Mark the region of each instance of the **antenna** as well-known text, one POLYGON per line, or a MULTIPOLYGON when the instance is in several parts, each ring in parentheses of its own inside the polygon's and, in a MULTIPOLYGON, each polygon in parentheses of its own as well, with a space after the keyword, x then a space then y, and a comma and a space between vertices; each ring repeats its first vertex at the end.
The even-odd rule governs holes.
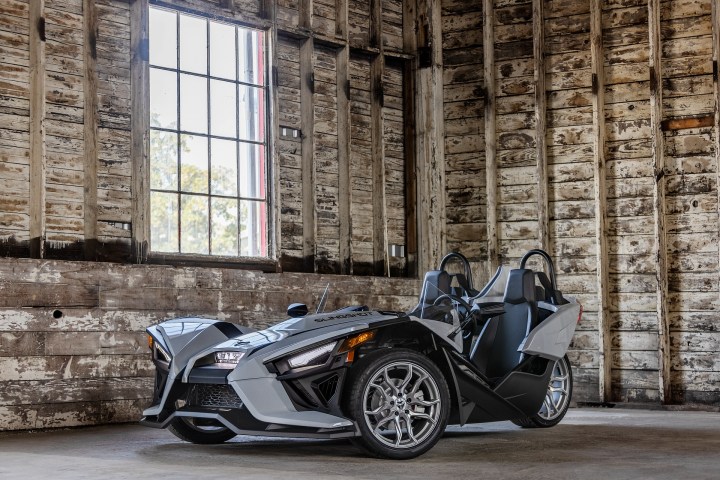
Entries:
POLYGON ((328 283, 325 289, 317 308, 316 313, 316 314, 323 313, 327 299, 330 283, 328 283))

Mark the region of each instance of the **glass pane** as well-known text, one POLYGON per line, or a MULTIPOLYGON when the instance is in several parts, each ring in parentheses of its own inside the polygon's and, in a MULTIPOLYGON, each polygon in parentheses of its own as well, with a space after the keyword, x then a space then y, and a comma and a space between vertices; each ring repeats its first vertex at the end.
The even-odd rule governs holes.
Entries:
POLYGON ((180 15, 180 70, 189 71, 203 74, 207 74, 207 24, 206 20, 196 17, 184 15, 180 15))
POLYGON ((212 254, 217 255, 238 255, 238 201, 234 199, 227 199, 214 197, 211 199, 212 223, 212 254))
POLYGON ((239 80, 243 82, 261 85, 264 84, 265 69, 264 60, 265 56, 264 47, 264 35, 261 31, 239 28, 238 31, 238 51, 239 73, 239 80))
POLYGON ((237 133, 236 126, 236 83, 217 80, 210 80, 211 116, 211 131, 212 135, 236 138, 237 133))
POLYGON ((181 195, 181 252, 186 253, 209 254, 209 242, 208 201, 208 197, 191 195, 181 195))
POLYGON ((181 190, 187 192, 208 193, 208 142, 207 137, 183 134, 181 137, 181 150, 180 154, 181 162, 181 190))
POLYGON ((150 70, 150 125, 154 127, 173 129, 177 129, 177 80, 176 73, 152 68, 150 70))
POLYGON ((177 24, 176 13, 154 8, 150 8, 149 17, 149 54, 150 64, 170 68, 176 68, 177 64, 177 24))
POLYGON ((153 251, 162 252, 178 252, 178 195, 169 193, 151 192, 151 245, 153 251))
POLYGON ((265 173, 264 146, 255 144, 239 143, 239 165, 240 173, 239 177, 240 185, 240 197, 259 198, 265 198, 265 193, 264 189, 265 183, 265 173))
POLYGON ((220 195, 237 196, 237 142, 228 140, 212 139, 211 143, 212 175, 212 180, 211 193, 214 195, 220 195))
POLYGON ((210 21, 210 75, 212 76, 234 80, 236 79, 235 45, 235 26, 210 21))
POLYGON ((188 132, 207 133, 207 79, 203 77, 199 77, 192 75, 180 74, 180 129, 188 132))
POLYGON ((264 141, 265 127, 264 128, 265 115, 264 90, 262 88, 239 85, 239 109, 240 125, 239 138, 242 139, 256 141, 264 141))
POLYGON ((266 207, 264 202, 240 200, 240 256, 266 256, 267 248, 266 207))
POLYGON ((152 189, 173 190, 177 190, 178 182, 177 134, 173 133, 154 130, 150 129, 150 180, 152 189))

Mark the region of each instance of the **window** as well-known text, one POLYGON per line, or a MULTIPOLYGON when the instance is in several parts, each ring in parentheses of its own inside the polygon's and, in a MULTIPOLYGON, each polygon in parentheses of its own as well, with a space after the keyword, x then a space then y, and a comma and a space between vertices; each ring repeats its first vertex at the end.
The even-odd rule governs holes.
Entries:
POLYGON ((267 161, 266 116, 268 109, 265 32, 152 6, 149 13, 150 111, 150 239, 152 252, 231 256, 267 257, 268 249, 267 161))

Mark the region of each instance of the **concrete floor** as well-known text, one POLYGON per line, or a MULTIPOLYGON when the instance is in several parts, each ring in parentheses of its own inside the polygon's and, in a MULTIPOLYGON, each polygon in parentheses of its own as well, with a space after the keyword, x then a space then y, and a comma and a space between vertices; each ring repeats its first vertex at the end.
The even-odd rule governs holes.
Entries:
POLYGON ((624 409, 571 409, 559 427, 543 430, 523 430, 507 422, 463 427, 450 427, 444 437, 428 454, 411 461, 389 461, 366 458, 346 441, 267 439, 256 437, 238 437, 225 445, 203 446, 182 443, 168 432, 132 425, 121 425, 29 433, 0 433, 0 479, 139 479, 148 478, 191 479, 330 479, 343 478, 384 479, 463 479, 468 478, 551 479, 720 479, 720 413, 651 411, 624 409))

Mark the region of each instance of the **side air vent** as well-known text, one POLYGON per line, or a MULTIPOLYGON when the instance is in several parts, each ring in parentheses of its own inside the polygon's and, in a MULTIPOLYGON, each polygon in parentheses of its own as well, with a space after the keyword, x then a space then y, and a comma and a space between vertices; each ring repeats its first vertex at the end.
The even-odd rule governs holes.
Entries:
POLYGON ((318 397, 326 407, 327 407, 336 392, 338 384, 338 375, 334 374, 313 383, 312 387, 318 397))

